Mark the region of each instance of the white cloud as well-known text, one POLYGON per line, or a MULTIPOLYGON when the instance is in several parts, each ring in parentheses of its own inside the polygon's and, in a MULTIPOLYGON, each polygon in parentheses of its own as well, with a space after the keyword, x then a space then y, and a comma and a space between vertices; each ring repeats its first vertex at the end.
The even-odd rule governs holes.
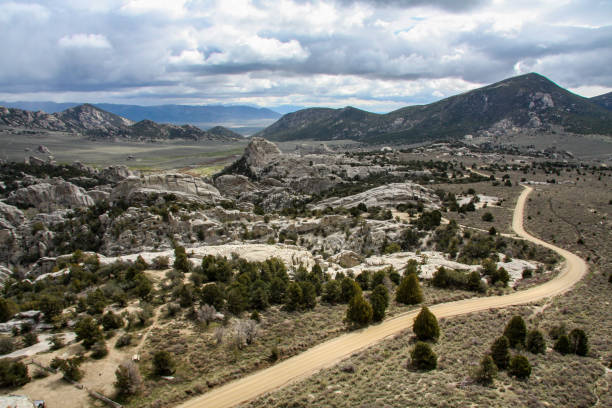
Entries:
POLYGON ((78 34, 68 35, 63 37, 59 39, 58 44, 60 47, 67 48, 100 48, 98 49, 112 48, 112 47, 108 40, 104 35, 98 34, 88 34, 80 33, 78 34))

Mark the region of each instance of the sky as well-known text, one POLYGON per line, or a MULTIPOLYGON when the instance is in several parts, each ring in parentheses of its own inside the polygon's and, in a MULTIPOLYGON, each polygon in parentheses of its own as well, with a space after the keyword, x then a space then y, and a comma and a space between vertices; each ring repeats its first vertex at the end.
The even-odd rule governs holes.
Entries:
POLYGON ((295 106, 355 107, 376 112, 386 112, 408 105, 428 103, 524 73, 537 72, 575 93, 588 97, 612 91, 612 1, 608 0, 511 0, 332 0, 96 0, 0 1, 0 101, 104 102, 148 105, 171 104, 246 104, 264 107, 295 106))

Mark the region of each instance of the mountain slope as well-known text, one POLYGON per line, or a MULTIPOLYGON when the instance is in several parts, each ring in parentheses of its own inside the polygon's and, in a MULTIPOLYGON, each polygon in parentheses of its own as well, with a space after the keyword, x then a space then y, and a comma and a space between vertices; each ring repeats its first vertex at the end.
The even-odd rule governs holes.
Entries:
POLYGON ((612 134, 612 113, 589 100, 565 90, 539 74, 532 73, 512 78, 427 105, 405 107, 384 115, 374 114, 349 107, 342 109, 308 109, 286 115, 256 135, 275 141, 310 139, 321 140, 350 139, 368 142, 410 142, 461 137, 465 135, 492 130, 517 128, 532 129, 549 129, 553 126, 562 126, 567 132, 584 133, 612 134))
POLYGON ((605 108, 605 109, 612 110, 612 92, 610 92, 605 94, 590 98, 590 102, 591 101, 605 108))
MULTIPOLYGON (((273 110, 242 105, 232 106, 210 105, 197 106, 191 105, 173 105, 147 106, 120 104, 111 104, 102 103, 93 105, 103 110, 136 122, 146 119, 160 123, 185 124, 212 123, 237 122, 241 121, 263 119, 278 119, 281 115, 273 110)), ((57 113, 81 105, 77 103, 30 102, 0 102, 0 106, 35 111, 41 110, 47 113, 57 113)))
POLYGON ((232 135, 232 131, 211 133, 191 125, 184 125, 160 124, 146 119, 136 123, 130 120, 103 110, 92 105, 84 104, 53 114, 47 114, 43 112, 32 112, 14 108, 6 108, 0 107, 0 125, 12 127, 20 127, 56 131, 63 131, 84 134, 91 138, 101 140, 111 140, 120 139, 144 141, 156 141, 174 139, 225 141, 241 139, 240 135, 232 135))

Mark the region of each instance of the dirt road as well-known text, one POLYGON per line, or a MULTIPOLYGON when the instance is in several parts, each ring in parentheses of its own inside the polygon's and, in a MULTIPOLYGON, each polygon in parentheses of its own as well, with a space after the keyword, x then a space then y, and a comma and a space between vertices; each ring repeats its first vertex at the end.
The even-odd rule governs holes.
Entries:
MULTIPOLYGON (((349 333, 328 341, 273 366, 215 389, 201 396, 183 403, 179 408, 198 408, 231 407, 311 375, 320 369, 334 365, 343 359, 360 350, 371 346, 390 336, 412 327, 417 311, 406 313, 361 330, 349 333)), ((525 203, 532 188, 526 186, 517 202, 513 217, 512 225, 515 232, 525 239, 553 250, 565 258, 566 264, 562 272, 554 279, 536 287, 502 296, 475 298, 435 305, 429 309, 439 318, 448 317, 495 308, 528 303, 544 298, 563 293, 575 285, 587 271, 587 265, 582 259, 570 252, 531 236, 523 229, 523 219, 525 203)))

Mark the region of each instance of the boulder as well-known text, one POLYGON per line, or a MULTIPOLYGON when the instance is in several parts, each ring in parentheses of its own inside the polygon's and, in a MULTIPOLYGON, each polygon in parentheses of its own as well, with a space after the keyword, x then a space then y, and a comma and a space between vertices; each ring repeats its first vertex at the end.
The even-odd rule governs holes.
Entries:
POLYGON ((105 201, 108 202, 110 198, 110 193, 105 191, 95 190, 91 190, 86 193, 94 200, 95 203, 100 203, 105 201))
POLYGON ((0 221, 2 220, 6 221, 8 227, 12 226, 13 227, 17 227, 25 222, 25 217, 22 211, 18 209, 18 208, 0 201, 0 221))
POLYGON ((25 207, 34 207, 42 211, 50 212, 60 208, 79 208, 88 207, 94 204, 94 200, 81 188, 69 182, 59 179, 54 179, 48 183, 40 183, 16 190, 9 195, 8 202, 25 207))
POLYGON ((117 165, 115 166, 110 166, 103 169, 100 173, 101 176, 106 179, 113 182, 118 182, 134 176, 136 174, 123 165, 117 165))

